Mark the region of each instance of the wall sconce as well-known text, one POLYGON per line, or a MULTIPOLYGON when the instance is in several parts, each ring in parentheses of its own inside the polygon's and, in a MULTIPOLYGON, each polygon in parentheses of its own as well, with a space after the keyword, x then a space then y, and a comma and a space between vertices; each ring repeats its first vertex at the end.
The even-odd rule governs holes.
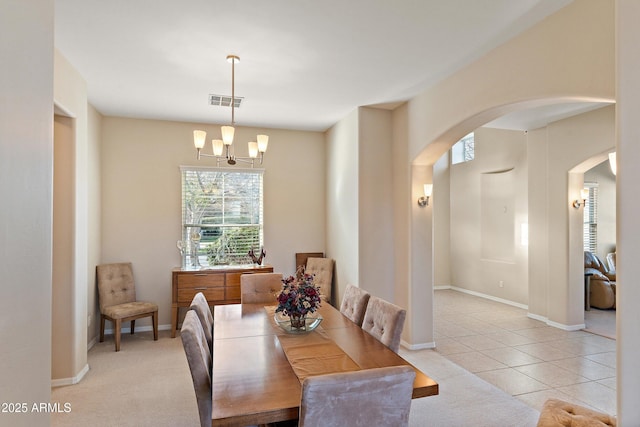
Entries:
POLYGON ((419 197, 418 200, 418 204, 421 208, 422 207, 428 206, 430 197, 431 197, 433 188, 433 184, 424 184, 424 196, 419 197))
POLYGON ((572 204, 574 208, 578 209, 586 204, 586 200, 589 196, 589 190, 586 188, 584 188, 580 190, 580 196, 582 200, 581 202, 579 199, 574 200, 572 204))
POLYGON ((617 169, 616 152, 613 152, 608 154, 609 160, 610 168, 615 177, 616 173, 617 175, 617 169))

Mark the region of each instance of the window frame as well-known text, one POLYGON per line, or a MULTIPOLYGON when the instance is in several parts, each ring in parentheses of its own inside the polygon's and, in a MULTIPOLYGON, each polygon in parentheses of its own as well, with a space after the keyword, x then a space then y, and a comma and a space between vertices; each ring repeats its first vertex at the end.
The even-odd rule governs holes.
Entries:
POLYGON ((252 249, 258 253, 264 245, 264 169, 256 168, 233 168, 190 166, 180 166, 181 194, 181 229, 183 253, 183 267, 195 268, 220 265, 240 266, 253 263, 246 248, 252 249), (203 197, 212 203, 200 201, 202 211, 195 213, 201 217, 193 221, 192 210, 188 205, 189 187, 187 181, 189 173, 219 174, 219 178, 214 176, 202 180, 198 178, 200 185, 210 185, 209 192, 205 191, 192 197, 203 197), (244 178, 228 180, 228 175, 244 175, 244 178), (242 235, 238 238, 223 239, 233 234, 242 235), (254 187, 253 194, 243 195, 246 191, 254 187), (255 233, 250 231, 247 237, 246 231, 254 228, 257 236, 251 236, 255 233), (248 218, 248 222, 239 222, 238 218, 248 218), (204 234, 206 230, 210 230, 209 235, 204 234))

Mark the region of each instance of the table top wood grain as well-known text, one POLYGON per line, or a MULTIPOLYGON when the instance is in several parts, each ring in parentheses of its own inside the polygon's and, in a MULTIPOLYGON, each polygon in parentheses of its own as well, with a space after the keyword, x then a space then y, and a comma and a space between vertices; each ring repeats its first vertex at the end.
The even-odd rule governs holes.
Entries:
MULTIPOLYGON (((298 417, 301 389, 301 384, 280 344, 279 337, 284 335, 286 339, 309 340, 316 333, 332 339, 355 363, 359 370, 400 365, 412 365, 364 331, 329 304, 325 304, 317 311, 323 316, 323 321, 316 331, 293 336, 277 326, 272 316, 275 307, 266 307, 262 304, 233 304, 214 306, 214 328, 212 390, 212 426, 239 426, 263 424, 294 419, 298 417)), ((414 367, 416 371, 413 394, 414 399, 438 394, 438 383, 414 367)))

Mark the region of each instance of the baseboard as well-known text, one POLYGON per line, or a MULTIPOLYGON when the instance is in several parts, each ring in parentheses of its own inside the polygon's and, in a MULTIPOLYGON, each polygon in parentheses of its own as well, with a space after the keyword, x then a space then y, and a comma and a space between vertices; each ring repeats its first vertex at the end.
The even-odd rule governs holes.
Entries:
POLYGON ((567 325, 552 321, 550 321, 547 317, 530 313, 528 313, 526 317, 543 322, 548 325, 562 330, 569 331, 576 331, 584 329, 586 326, 585 324, 571 325, 567 325))
MULTIPOLYGON (((153 328, 150 324, 149 326, 135 326, 135 332, 144 332, 153 331, 153 328)), ((126 326, 121 327, 121 334, 130 333, 130 327, 128 321, 126 326)), ((159 325, 157 330, 171 330, 171 324, 166 324, 164 325, 159 325)), ((105 335, 113 335, 115 329, 105 329, 105 335)))
POLYGON ((417 350, 428 349, 432 349, 436 347, 435 342, 426 343, 414 344, 410 344, 402 340, 400 344, 404 348, 408 350, 417 350))
POLYGON ((79 383, 89 370, 90 369, 87 363, 82 370, 75 376, 70 378, 54 379, 51 382, 51 387, 58 387, 76 384, 79 383))
POLYGON ((454 286, 441 286, 440 288, 445 289, 449 289, 464 293, 475 296, 501 303, 519 308, 526 310, 528 310, 528 305, 523 304, 504 299, 485 294, 454 286))
POLYGON ((571 325, 567 325, 558 323, 553 321, 547 320, 547 325, 561 329, 567 331, 576 331, 584 329, 586 326, 585 324, 571 325))
MULTIPOLYGON (((500 298, 495 297, 477 292, 454 286, 439 286, 434 289, 449 289, 498 302, 509 305, 528 310, 528 305, 518 303, 500 298)), ((529 313, 527 313, 527 317, 543 322, 549 326, 550 326, 567 331, 577 331, 585 328, 586 324, 571 325, 567 325, 552 321, 550 321, 547 317, 529 313)))

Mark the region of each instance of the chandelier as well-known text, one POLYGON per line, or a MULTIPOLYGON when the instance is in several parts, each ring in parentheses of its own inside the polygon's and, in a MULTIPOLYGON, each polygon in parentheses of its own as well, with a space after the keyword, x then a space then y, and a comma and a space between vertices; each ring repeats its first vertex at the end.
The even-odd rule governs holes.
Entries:
POLYGON ((235 55, 227 55, 227 61, 231 63, 232 75, 231 110, 231 124, 228 126, 221 126, 221 135, 222 139, 212 139, 213 154, 209 154, 201 152, 206 142, 206 132, 201 130, 194 130, 194 144, 197 151, 197 158, 199 161, 201 157, 215 157, 219 167, 221 160, 225 160, 228 165, 234 165, 238 162, 247 163, 253 167, 257 158, 259 160, 259 164, 263 164, 263 158, 268 145, 268 135, 257 135, 257 140, 248 142, 248 148, 249 156, 245 157, 235 156, 232 147, 234 136, 235 114, 234 116, 235 104, 235 63, 239 62, 240 58, 235 55))

